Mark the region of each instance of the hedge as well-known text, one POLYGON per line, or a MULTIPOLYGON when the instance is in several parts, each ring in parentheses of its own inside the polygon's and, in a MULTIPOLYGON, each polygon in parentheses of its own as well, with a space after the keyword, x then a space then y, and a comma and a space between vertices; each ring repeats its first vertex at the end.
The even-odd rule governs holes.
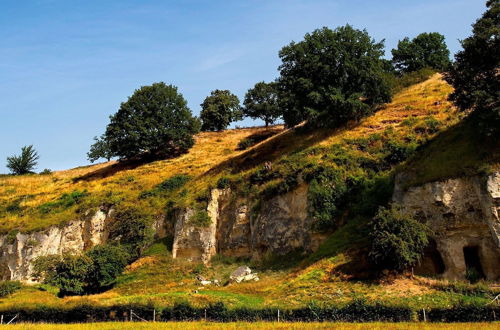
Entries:
MULTIPOLYGON (((74 323, 114 321, 125 321, 130 320, 130 313, 132 309, 136 321, 142 319, 151 321, 154 314, 157 321, 192 321, 205 320, 214 322, 263 321, 277 321, 278 308, 269 308, 257 309, 247 308, 229 309, 222 303, 211 304, 205 308, 194 307, 186 303, 181 303, 173 306, 161 308, 150 305, 128 305, 106 306, 82 305, 71 308, 48 307, 40 306, 29 308, 16 308, 0 311, 8 319, 17 314, 16 322, 74 323)), ((416 312, 409 307, 394 307, 379 305, 369 305, 363 302, 355 302, 343 307, 322 307, 312 306, 301 308, 280 310, 280 320, 291 322, 321 322, 325 321, 352 322, 371 322, 375 321, 390 322, 405 322, 418 320, 424 321, 423 311, 416 312)), ((498 320, 500 313, 500 307, 487 306, 483 307, 464 306, 449 308, 438 308, 426 310, 426 320, 432 322, 485 322, 498 320)))

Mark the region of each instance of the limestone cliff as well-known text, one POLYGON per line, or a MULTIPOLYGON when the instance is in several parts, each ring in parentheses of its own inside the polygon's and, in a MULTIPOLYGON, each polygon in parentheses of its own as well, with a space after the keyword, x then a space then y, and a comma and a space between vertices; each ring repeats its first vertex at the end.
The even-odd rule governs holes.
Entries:
POLYGON ((212 196, 207 209, 212 223, 207 227, 198 227, 188 221, 193 212, 189 210, 180 213, 177 217, 173 250, 173 257, 185 257, 207 263, 216 252, 226 256, 261 258, 265 253, 282 255, 298 249, 311 250, 315 249, 321 240, 311 230, 311 219, 308 215, 307 208, 307 185, 303 184, 293 191, 264 201, 256 205, 250 200, 232 194, 229 189, 221 190, 216 189, 212 191, 212 196))
POLYGON ((442 262, 444 267, 441 271, 444 278, 461 279, 465 277, 467 268, 474 266, 489 280, 496 280, 500 278, 500 173, 497 172, 487 176, 466 177, 437 182, 428 183, 424 185, 403 190, 404 175, 400 175, 397 180, 393 199, 420 220, 427 223, 435 233, 435 246, 437 250, 438 263, 442 262))
POLYGON ((17 233, 14 238, 6 235, 0 237, 0 276, 2 280, 18 280, 31 281, 30 275, 32 270, 32 265, 31 261, 40 256, 44 256, 53 254, 72 253, 78 253, 84 250, 106 241, 108 233, 107 234, 106 226, 112 210, 99 210, 93 214, 88 214, 85 220, 77 220, 71 221, 63 226, 52 226, 43 231, 31 233, 17 233))

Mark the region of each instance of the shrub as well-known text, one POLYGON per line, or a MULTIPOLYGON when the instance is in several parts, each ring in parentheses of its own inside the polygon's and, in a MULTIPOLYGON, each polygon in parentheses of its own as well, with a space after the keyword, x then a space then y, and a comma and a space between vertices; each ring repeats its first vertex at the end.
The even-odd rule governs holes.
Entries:
POLYGON ((380 207, 378 212, 369 225, 371 245, 371 249, 369 253, 370 259, 378 266, 396 270, 402 271, 413 265, 418 261, 429 241, 429 229, 424 225, 403 212, 400 207, 393 204, 390 208, 380 207))
POLYGON ((98 245, 84 254, 92 260, 92 265, 86 277, 86 292, 98 292, 105 288, 107 288, 114 284, 117 276, 122 273, 130 258, 128 251, 119 245, 98 245))
POLYGON ((183 174, 177 174, 179 175, 175 175, 164 181, 157 186, 157 190, 161 191, 170 192, 171 192, 180 188, 184 186, 191 178, 189 175, 183 174))
POLYGON ((231 181, 228 177, 220 177, 217 182, 217 188, 220 189, 225 189, 230 187, 231 181))
POLYGON ((339 210, 343 205, 347 188, 343 179, 340 173, 332 168, 324 167, 319 167, 305 175, 305 179, 310 182, 308 193, 308 200, 309 214, 315 219, 314 228, 320 230, 325 230, 334 228, 338 225, 337 221, 339 216, 339 210))
POLYGON ((40 269, 36 272, 45 272, 46 276, 43 282, 57 287, 60 289, 59 294, 61 296, 74 295, 81 295, 86 293, 87 281, 87 277, 92 268, 92 260, 88 257, 84 255, 63 255, 57 262, 46 269, 40 269))
POLYGON ((126 207, 121 209, 120 209, 115 213, 113 222, 110 228, 110 239, 120 242, 122 246, 126 247, 132 258, 138 257, 142 252, 153 240, 154 233, 152 227, 152 223, 153 221, 150 215, 142 212, 137 208, 133 207, 126 207))
POLYGON ((21 283, 18 281, 0 281, 0 298, 3 298, 8 296, 12 294, 21 288, 21 283))
POLYGON ((45 169, 38 174, 43 175, 48 175, 52 174, 52 170, 48 169, 45 169))
POLYGON ((59 197, 56 201, 52 202, 48 202, 43 204, 38 207, 40 212, 44 214, 47 214, 54 210, 59 209, 67 209, 73 206, 81 203, 85 197, 89 195, 86 191, 82 191, 76 190, 70 193, 65 193, 59 197))
POLYGON ((36 167, 39 156, 31 144, 30 146, 26 146, 22 147, 21 152, 19 156, 14 155, 14 156, 7 157, 7 168, 9 168, 13 174, 18 175, 33 173, 34 168, 36 167))
POLYGON ((208 227, 211 223, 212 221, 208 214, 206 210, 197 210, 190 218, 190 222, 194 225, 200 227, 208 227))

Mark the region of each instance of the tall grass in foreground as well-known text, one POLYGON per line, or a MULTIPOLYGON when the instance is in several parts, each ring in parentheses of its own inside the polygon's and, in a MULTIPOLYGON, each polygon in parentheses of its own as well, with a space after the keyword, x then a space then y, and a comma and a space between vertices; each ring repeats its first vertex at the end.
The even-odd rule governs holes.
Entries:
POLYGON ((102 329, 106 330, 131 329, 137 330, 146 329, 180 329, 184 330, 209 329, 294 329, 336 329, 340 330, 363 329, 373 329, 377 330, 396 329, 416 329, 420 330, 429 329, 480 329, 484 330, 495 329, 499 329, 500 323, 454 323, 450 324, 438 323, 331 323, 282 323, 274 322, 236 323, 187 322, 174 322, 162 323, 140 322, 111 322, 109 323, 64 324, 29 324, 25 323, 13 325, 3 326, 2 329, 15 330, 41 330, 64 329, 79 330, 102 329))

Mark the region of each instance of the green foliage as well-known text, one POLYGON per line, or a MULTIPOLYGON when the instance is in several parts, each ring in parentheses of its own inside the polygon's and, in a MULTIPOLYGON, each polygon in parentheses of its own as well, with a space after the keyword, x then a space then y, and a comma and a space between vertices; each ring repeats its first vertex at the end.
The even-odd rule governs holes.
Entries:
POLYGON ((98 245, 84 254, 92 260, 92 266, 86 277, 86 292, 97 292, 114 284, 117 276, 122 273, 130 258, 130 256, 126 250, 121 245, 98 245))
POLYGON ((379 105, 390 100, 390 90, 384 78, 385 70, 385 64, 381 57, 384 55, 383 42, 375 42, 366 31, 359 31, 348 25, 332 30, 325 27, 305 35, 304 40, 298 43, 293 42, 281 50, 279 55, 283 63, 279 68, 281 76, 278 80, 279 99, 283 112, 284 121, 289 126, 295 126, 306 119, 310 125, 336 127, 346 123, 351 120, 358 120, 369 114, 379 105))
POLYGON ((194 226, 203 227, 208 227, 211 223, 212 221, 206 210, 198 210, 190 217, 190 221, 194 226))
POLYGON ((89 159, 94 160, 98 157, 118 157, 128 159, 138 156, 171 157, 187 151, 194 143, 193 135, 199 131, 199 121, 193 116, 183 96, 178 92, 177 87, 160 82, 149 86, 144 86, 137 90, 126 102, 122 103, 118 112, 111 116, 105 134, 90 148, 89 159))
POLYGON ((436 32, 431 33, 422 33, 413 39, 411 40, 407 37, 398 42, 397 48, 392 50, 392 60, 396 68, 402 72, 413 72, 428 67, 440 71, 445 71, 451 63, 449 57, 450 53, 446 45, 444 36, 436 32))
POLYGON ((43 175, 48 175, 52 174, 52 170, 51 169, 47 169, 47 168, 45 169, 38 174, 43 175))
POLYGON ((113 216, 114 220, 111 226, 109 235, 111 240, 119 241, 122 246, 126 247, 132 258, 138 257, 142 252, 153 240, 154 233, 152 227, 153 220, 151 216, 135 207, 129 207, 119 208, 113 216))
POLYGON ((41 280, 45 283, 59 288, 59 296, 78 295, 99 292, 113 285, 118 275, 122 273, 129 260, 130 256, 124 248, 118 245, 99 245, 81 255, 51 255, 39 257, 33 261, 33 275, 35 279, 41 280))
POLYGON ((378 212, 369 225, 371 245, 369 256, 374 263, 380 267, 402 271, 415 264, 420 258, 425 248, 429 242, 429 229, 424 225, 403 212, 397 205, 392 205, 391 208, 380 207, 378 212))
POLYGON ((33 146, 29 145, 30 146, 25 146, 21 148, 21 154, 18 156, 14 155, 14 156, 7 157, 7 166, 14 175, 20 175, 32 173, 38 162, 39 156, 33 146))
POLYGON ((39 275, 44 274, 44 283, 52 285, 60 289, 59 294, 61 296, 74 295, 83 295, 86 291, 86 279, 92 268, 92 260, 88 257, 84 255, 68 255, 58 256, 39 257, 34 261, 35 274, 39 275))
POLYGON ((0 298, 3 298, 8 296, 14 293, 22 287, 21 283, 18 281, 0 281, 0 298))
POLYGON ((309 213, 315 219, 314 228, 320 230, 335 229, 338 225, 339 211, 344 202, 347 188, 340 172, 328 167, 319 167, 306 174, 305 179, 310 182, 308 193, 308 199, 309 213))
POLYGON ((230 187, 231 181, 228 177, 220 177, 217 182, 217 188, 220 189, 225 189, 230 187))
POLYGON ((232 121, 242 120, 242 114, 238 97, 230 92, 229 90, 216 90, 211 92, 210 96, 206 97, 204 101, 201 105, 202 109, 200 115, 202 122, 202 131, 220 131, 226 129, 232 121))
POLYGON ((192 179, 191 176, 184 174, 177 174, 169 178, 164 181, 151 190, 145 191, 140 194, 140 198, 147 198, 153 196, 159 195, 165 193, 169 193, 177 190, 183 187, 186 183, 192 179))
POLYGON ((484 135, 497 136, 500 131, 500 79, 499 71, 500 63, 500 2, 496 0, 489 0, 487 4, 487 10, 483 15, 473 26, 473 34, 461 42, 463 49, 455 55, 455 60, 445 79, 454 87, 454 91, 449 97, 461 111, 473 111, 478 126, 484 135))
POLYGON ((253 119, 262 119, 265 123, 266 126, 275 122, 281 115, 281 110, 278 103, 278 96, 277 94, 276 83, 266 83, 262 81, 257 83, 253 88, 249 89, 245 96, 243 112, 244 115, 253 119))
POLYGON ((109 142, 103 134, 100 138, 94 137, 94 141, 95 141, 93 145, 91 145, 90 149, 87 155, 88 160, 92 163, 101 158, 106 159, 108 162, 113 156, 109 142))
POLYGON ((62 210, 67 209, 73 206, 81 203, 85 197, 89 195, 86 191, 80 191, 76 190, 70 193, 65 193, 55 201, 49 202, 43 204, 38 207, 39 211, 43 214, 47 214, 53 211, 58 210, 62 210))

